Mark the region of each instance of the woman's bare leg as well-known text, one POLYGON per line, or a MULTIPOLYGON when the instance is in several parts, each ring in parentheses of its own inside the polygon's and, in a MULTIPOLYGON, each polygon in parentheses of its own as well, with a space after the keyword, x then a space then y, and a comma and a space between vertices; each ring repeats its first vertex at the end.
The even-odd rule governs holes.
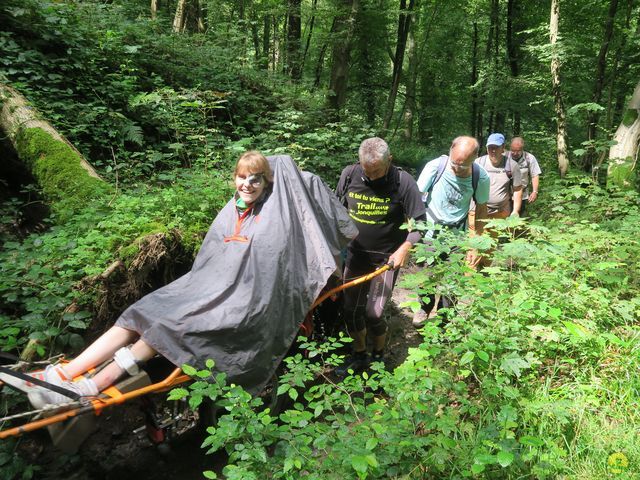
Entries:
MULTIPOLYGON (((93 377, 93 380, 100 391, 114 384, 126 372, 115 362, 111 362, 93 377)), ((130 349, 137 362, 146 362, 156 355, 157 352, 142 340, 138 340, 130 349)))
POLYGON ((123 327, 113 326, 88 347, 79 355, 69 363, 63 366, 63 370, 68 376, 72 378, 83 373, 107 360, 112 358, 115 352, 122 347, 127 345, 134 341, 138 336, 136 332, 122 328, 123 327))

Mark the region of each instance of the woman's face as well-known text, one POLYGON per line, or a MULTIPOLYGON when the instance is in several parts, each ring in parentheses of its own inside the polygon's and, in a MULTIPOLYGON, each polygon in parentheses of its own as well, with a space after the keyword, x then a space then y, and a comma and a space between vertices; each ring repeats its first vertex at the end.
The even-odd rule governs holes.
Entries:
POLYGON ((236 189, 241 199, 248 205, 250 205, 260 198, 267 184, 267 182, 261 173, 251 173, 247 171, 240 171, 236 174, 235 181, 236 189))

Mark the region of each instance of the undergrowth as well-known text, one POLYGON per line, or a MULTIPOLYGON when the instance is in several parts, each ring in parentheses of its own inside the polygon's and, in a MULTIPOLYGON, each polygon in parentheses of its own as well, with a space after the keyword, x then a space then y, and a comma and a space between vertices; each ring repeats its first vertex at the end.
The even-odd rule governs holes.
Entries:
MULTIPOLYGON (((481 274, 471 272, 462 261, 465 247, 488 248, 487 238, 469 240, 441 235, 434 249, 417 248, 417 255, 431 266, 404 278, 405 285, 422 295, 436 290, 459 299, 447 313, 446 320, 425 324, 422 345, 410 350, 407 361, 390 373, 380 367, 337 383, 325 371, 338 361, 333 349, 341 343, 318 344, 302 339, 307 356, 299 354, 287 360, 288 374, 282 377, 279 392, 293 399, 293 407, 280 414, 256 408, 261 403, 236 386, 225 386, 224 375, 218 375, 215 387, 199 381, 188 390, 173 391, 174 399, 189 394, 194 405, 209 395, 226 411, 217 425, 210 427, 203 446, 209 453, 224 448, 230 457, 223 473, 227 479, 288 478, 330 479, 336 478, 638 478, 640 451, 633 430, 640 420, 637 409, 640 383, 638 264, 638 194, 605 191, 579 178, 547 183, 545 204, 523 237, 521 221, 512 219, 492 222, 503 239, 494 256, 494 263, 481 274), (451 252, 451 260, 444 265, 435 259, 441 251, 451 252)), ((215 472, 205 472, 207 478, 215 478, 215 472)))

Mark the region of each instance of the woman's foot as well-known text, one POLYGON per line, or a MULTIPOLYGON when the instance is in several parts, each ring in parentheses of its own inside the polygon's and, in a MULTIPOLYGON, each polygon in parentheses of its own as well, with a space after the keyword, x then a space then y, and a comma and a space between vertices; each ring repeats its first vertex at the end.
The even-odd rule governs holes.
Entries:
POLYGON ((40 387, 29 392, 28 399, 34 408, 39 409, 49 406, 53 406, 76 402, 76 401, 83 402, 88 400, 92 397, 96 397, 99 393, 99 389, 93 380, 89 378, 85 378, 75 382, 68 381, 62 382, 57 386, 78 394, 81 398, 77 400, 52 390, 40 387))
MULTIPOLYGON (((30 377, 55 385, 60 385, 65 382, 71 380, 64 371, 63 367, 56 365, 47 365, 47 367, 43 370, 31 372, 27 374, 30 377)), ((3 383, 27 394, 35 390, 43 388, 28 380, 16 377, 6 373, 0 374, 0 379, 3 383)))

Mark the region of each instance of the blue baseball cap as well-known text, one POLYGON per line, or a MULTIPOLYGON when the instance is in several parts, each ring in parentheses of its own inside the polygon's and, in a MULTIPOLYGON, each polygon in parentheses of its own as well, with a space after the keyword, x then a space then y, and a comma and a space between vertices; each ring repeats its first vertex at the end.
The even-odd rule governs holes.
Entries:
POLYGON ((499 133, 493 133, 489 135, 489 136, 486 143, 486 146, 494 145, 495 146, 503 146, 505 143, 505 138, 503 134, 499 133))

